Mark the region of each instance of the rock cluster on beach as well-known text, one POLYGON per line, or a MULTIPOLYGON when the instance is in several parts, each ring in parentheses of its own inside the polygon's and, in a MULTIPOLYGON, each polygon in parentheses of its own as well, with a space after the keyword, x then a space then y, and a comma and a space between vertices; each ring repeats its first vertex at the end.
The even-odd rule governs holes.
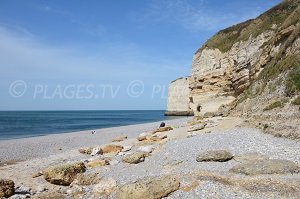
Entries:
POLYGON ((13 166, 16 175, 13 179, 17 185, 10 181, 3 181, 0 187, 2 193, 13 195, 14 198, 105 198, 151 198, 155 199, 164 198, 201 198, 219 196, 223 198, 268 198, 275 196, 282 196, 290 199, 300 194, 299 167, 299 161, 285 160, 285 156, 294 158, 299 157, 299 143, 270 137, 256 130, 241 128, 235 129, 235 123, 239 124, 239 120, 232 118, 213 117, 204 119, 198 118, 181 123, 163 132, 160 127, 121 141, 115 142, 111 138, 107 139, 108 143, 96 146, 81 147, 70 154, 66 153, 60 157, 52 156, 56 159, 49 159, 20 163, 13 166), (266 149, 280 144, 287 147, 285 154, 281 154, 279 148, 273 148, 270 152, 266 149), (206 123, 204 128, 191 132, 187 132, 191 127, 206 123), (162 140, 153 141, 151 138, 167 136, 162 140), (137 138, 142 135, 146 137, 141 142, 137 138), (229 131, 219 131, 224 127, 229 128, 229 131), (20 174, 18 167, 25 167, 20 174), (19 175, 23 176, 21 185, 19 175), (24 164, 32 166, 27 168, 24 164), (274 153, 280 155, 275 157, 274 153))

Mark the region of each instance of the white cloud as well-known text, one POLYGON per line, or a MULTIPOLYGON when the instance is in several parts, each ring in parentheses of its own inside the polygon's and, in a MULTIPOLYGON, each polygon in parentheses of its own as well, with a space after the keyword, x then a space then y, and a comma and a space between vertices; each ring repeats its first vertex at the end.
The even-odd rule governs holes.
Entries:
POLYGON ((237 14, 233 13, 223 13, 219 11, 215 11, 208 8, 204 6, 205 0, 201 0, 194 4, 189 3, 188 0, 167 0, 161 1, 155 0, 151 5, 149 10, 145 13, 145 19, 149 20, 150 19, 158 21, 163 21, 175 24, 178 24, 189 31, 193 32, 197 32, 205 30, 213 30, 213 31, 228 27, 229 26, 257 16, 261 11, 257 9, 251 10, 250 9, 241 16, 237 14))
POLYGON ((168 77, 170 73, 179 74, 188 69, 183 67, 182 61, 178 60, 174 61, 170 60, 157 60, 157 57, 147 54, 144 49, 133 43, 105 43, 85 44, 79 43, 72 46, 53 46, 42 42, 35 36, 21 33, 16 33, 0 25, 0 65, 1 73, 0 77, 5 78, 31 78, 49 80, 77 81, 79 79, 89 79, 92 81, 110 81, 120 80, 124 81, 139 78, 150 78, 164 81, 164 77, 168 77))

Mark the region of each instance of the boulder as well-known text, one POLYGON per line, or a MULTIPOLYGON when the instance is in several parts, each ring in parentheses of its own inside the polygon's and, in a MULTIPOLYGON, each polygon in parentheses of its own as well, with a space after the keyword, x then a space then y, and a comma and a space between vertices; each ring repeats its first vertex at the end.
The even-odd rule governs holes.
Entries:
POLYGON ((110 178, 106 179, 104 179, 99 182, 99 183, 94 186, 93 191, 95 195, 99 196, 104 195, 108 195, 116 189, 117 185, 116 181, 114 179, 110 178))
POLYGON ((33 197, 32 195, 32 199, 62 199, 67 198, 61 193, 59 193, 55 191, 51 191, 49 192, 45 192, 37 194, 36 193, 33 197))
POLYGON ((118 145, 110 144, 111 145, 107 145, 102 148, 103 153, 118 153, 122 151, 123 147, 122 145, 118 145))
POLYGON ((103 166, 108 165, 109 165, 109 161, 104 159, 95 159, 97 160, 93 160, 87 163, 87 167, 89 167, 94 168, 103 166))
POLYGON ((124 146, 121 152, 126 152, 131 150, 132 146, 124 146))
POLYGON ((79 152, 80 153, 90 155, 92 152, 93 148, 82 148, 78 150, 79 152))
POLYGON ((32 174, 32 178, 36 178, 42 176, 43 174, 40 170, 39 172, 33 173, 32 174))
POLYGON ((236 166, 230 169, 230 172, 243 174, 248 175, 270 174, 289 174, 300 173, 300 166, 295 163, 289 160, 267 159, 268 160, 252 161, 254 162, 243 163, 236 166))
POLYGON ((79 185, 73 184, 72 182, 70 189, 66 190, 65 193, 69 196, 63 198, 74 198, 78 199, 79 198, 83 198, 85 193, 86 193, 84 187, 79 185))
POLYGON ((147 157, 148 154, 144 152, 134 152, 136 153, 129 154, 123 157, 122 161, 123 159, 123 163, 124 162, 132 164, 137 164, 144 161, 145 157, 147 157))
POLYGON ((155 142, 159 142, 163 140, 162 138, 158 137, 151 137, 150 136, 149 141, 155 142))
POLYGON ((205 123, 201 123, 203 124, 198 124, 190 127, 188 130, 188 132, 190 132, 202 130, 206 127, 207 124, 205 123))
POLYGON ((109 163, 109 165, 115 165, 119 164, 119 161, 117 160, 111 160, 109 163))
POLYGON ((36 195, 37 193, 41 193, 48 190, 48 188, 46 186, 42 185, 38 185, 35 190, 36 195))
POLYGON ((137 149, 138 152, 152 153, 153 149, 154 151, 154 146, 152 145, 148 145, 146 146, 142 146, 137 149))
POLYGON ((91 154, 90 155, 92 156, 99 155, 103 154, 103 150, 99 147, 95 147, 94 149, 93 147, 91 154))
POLYGON ((153 135, 155 136, 150 137, 149 140, 154 142, 158 142, 162 141, 162 140, 167 138, 167 135, 161 136, 153 135))
POLYGON ((203 118, 212 118, 216 116, 216 113, 214 112, 206 112, 205 114, 204 112, 203 118))
POLYGON ((249 163, 257 161, 261 161, 264 160, 269 159, 268 157, 259 153, 244 153, 246 154, 242 154, 234 156, 234 160, 235 160, 240 163, 249 163))
POLYGON ((177 177, 171 176, 165 176, 161 177, 158 177, 144 180, 140 180, 136 182, 131 184, 127 184, 121 187, 117 192, 117 197, 120 199, 143 199, 141 198, 150 199, 159 199, 167 196, 171 193, 179 189, 180 185, 180 183, 177 177))
POLYGON ((159 127, 165 127, 165 123, 163 122, 162 121, 159 127))
POLYGON ((117 137, 113 139, 112 138, 112 142, 119 142, 123 141, 129 137, 125 136, 120 136, 118 137, 117 137))
POLYGON ((97 173, 91 174, 85 174, 79 173, 81 174, 78 174, 76 178, 72 183, 71 185, 82 185, 86 186, 87 185, 91 185, 96 184, 100 182, 100 178, 97 173))
POLYGON ((194 116, 196 117, 192 117, 194 118, 190 121, 188 121, 188 125, 192 126, 203 122, 203 117, 199 116, 194 116))
POLYGON ((85 163, 80 162, 78 163, 74 163, 57 166, 48 168, 43 171, 43 173, 44 179, 53 184, 59 185, 63 185, 67 186, 69 185, 76 179, 77 175, 77 174, 85 172, 86 168, 84 164, 85 163))
POLYGON ((173 130, 173 128, 169 126, 164 126, 166 127, 160 127, 155 130, 154 133, 161 132, 163 132, 173 130))
POLYGON ((14 184, 15 183, 11 180, 4 179, 0 179, 0 198, 6 197, 7 198, 13 195, 15 191, 14 184))
POLYGON ((20 186, 15 189, 16 194, 17 193, 22 194, 31 194, 32 191, 31 188, 23 185, 20 186))
POLYGON ((138 141, 143 141, 147 139, 148 134, 146 133, 141 133, 137 138, 138 141))
POLYGON ((231 160, 233 158, 233 154, 231 152, 224 150, 217 150, 213 151, 209 151, 199 154, 196 159, 197 162, 205 162, 212 161, 219 162, 223 162, 231 160))

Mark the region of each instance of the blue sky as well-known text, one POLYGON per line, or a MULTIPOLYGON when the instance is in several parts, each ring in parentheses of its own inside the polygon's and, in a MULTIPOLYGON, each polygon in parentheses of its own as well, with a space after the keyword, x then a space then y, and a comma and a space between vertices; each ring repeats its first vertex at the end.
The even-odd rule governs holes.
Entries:
POLYGON ((2 0, 0 4, 0 90, 1 94, 0 103, 0 110, 82 110, 155 109, 165 109, 168 83, 176 78, 190 75, 193 53, 210 37, 219 30, 242 21, 255 17, 280 2, 280 0, 230 0, 125 0, 74 1, 2 0))

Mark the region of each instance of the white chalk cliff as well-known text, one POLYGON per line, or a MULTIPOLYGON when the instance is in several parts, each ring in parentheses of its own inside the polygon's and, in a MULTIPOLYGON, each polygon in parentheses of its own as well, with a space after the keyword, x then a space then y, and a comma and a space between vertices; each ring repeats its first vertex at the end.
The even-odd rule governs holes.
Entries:
POLYGON ((188 78, 189 84, 189 90, 182 90, 180 94, 173 89, 179 84, 186 84, 186 82, 173 81, 170 85, 167 112, 172 112, 181 111, 181 112, 193 110, 194 114, 204 114, 208 112, 217 112, 222 105, 230 104, 255 81, 262 70, 277 56, 282 46, 286 44, 288 38, 293 34, 294 41, 292 45, 296 45, 299 37, 299 0, 286 0, 255 19, 233 26, 219 32, 210 39, 194 54, 192 62, 192 72, 190 78, 188 78), (189 102, 187 107, 186 101, 189 102))

